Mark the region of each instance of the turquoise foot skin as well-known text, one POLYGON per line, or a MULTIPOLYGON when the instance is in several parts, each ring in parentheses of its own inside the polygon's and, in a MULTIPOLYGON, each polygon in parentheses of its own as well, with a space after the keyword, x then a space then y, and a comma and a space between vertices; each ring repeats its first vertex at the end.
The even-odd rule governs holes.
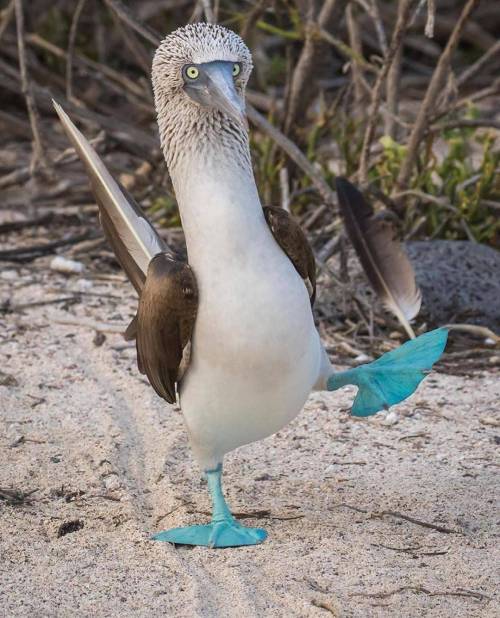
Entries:
POLYGON ((254 545, 262 543, 267 537, 267 532, 263 529, 245 527, 238 523, 232 515, 222 493, 222 464, 215 469, 206 471, 207 482, 213 505, 212 520, 209 524, 177 528, 160 532, 153 536, 152 540, 168 542, 175 544, 202 546, 213 548, 222 548, 254 545))
POLYGON ((254 545, 262 543, 267 537, 267 532, 263 529, 245 527, 233 520, 202 525, 197 525, 172 529, 161 532, 153 536, 152 539, 158 541, 163 541, 176 544, 206 546, 212 548, 222 548, 254 545))
POLYGON ((446 346, 448 331, 445 327, 424 334, 412 340, 408 341, 398 348, 383 355, 378 359, 370 363, 342 372, 334 374, 328 379, 327 388, 332 391, 350 384, 358 386, 358 391, 351 412, 353 416, 367 417, 404 400, 414 393, 420 383, 430 371, 433 365, 441 356, 446 346))

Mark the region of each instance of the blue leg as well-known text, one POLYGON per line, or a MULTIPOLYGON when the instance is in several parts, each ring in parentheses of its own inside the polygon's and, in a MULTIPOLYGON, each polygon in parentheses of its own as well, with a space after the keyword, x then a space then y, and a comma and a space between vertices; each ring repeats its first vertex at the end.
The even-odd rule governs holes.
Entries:
POLYGON ((369 416, 398 403, 404 400, 412 394, 444 351, 446 345, 448 332, 446 328, 441 328, 426 333, 415 339, 408 341, 397 349, 387 353, 371 363, 332 375, 328 380, 327 385, 328 390, 332 391, 349 384, 358 385, 358 391, 351 412, 355 416, 369 416))
POLYGON ((163 531, 153 536, 152 540, 163 541, 178 544, 206 546, 213 548, 235 547, 262 543, 267 538, 267 532, 259 528, 251 528, 240 525, 232 515, 223 495, 221 482, 222 472, 222 464, 214 470, 206 471, 208 486, 213 505, 212 520, 210 524, 185 527, 163 531))

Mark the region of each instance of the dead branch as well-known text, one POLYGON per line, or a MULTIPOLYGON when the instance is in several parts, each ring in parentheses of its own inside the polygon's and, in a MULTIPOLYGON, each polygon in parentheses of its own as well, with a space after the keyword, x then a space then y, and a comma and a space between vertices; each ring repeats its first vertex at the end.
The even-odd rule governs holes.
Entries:
POLYGON ((50 305, 59 304, 63 304, 72 305, 81 302, 77 295, 72 296, 67 296, 54 299, 45 300, 37 301, 15 305, 9 305, 7 312, 10 313, 21 312, 27 309, 50 305))
POLYGON ((500 336, 487 327, 477 325, 469 324, 448 324, 444 327, 452 330, 470 333, 484 338, 486 339, 490 339, 496 343, 500 343, 500 336))
POLYGON ((335 194, 323 177, 314 167, 298 147, 278 129, 272 125, 269 121, 251 106, 247 104, 247 115, 249 119, 254 125, 273 139, 286 153, 309 177, 324 200, 331 207, 336 209, 336 203, 335 194))
POLYGON ((252 30, 256 23, 260 18, 265 11, 269 3, 269 0, 260 0, 253 5, 245 20, 241 30, 241 37, 245 40, 248 38, 252 30))
POLYGON ((33 137, 33 157, 31 165, 31 173, 39 169, 47 172, 49 168, 48 160, 46 159, 39 126, 40 122, 37 108, 29 79, 26 60, 25 39, 24 16, 22 0, 14 0, 16 19, 17 38, 21 84, 21 89, 25 99, 33 137))
POLYGON ((10 0, 10 1, 7 7, 1 11, 0 15, 1 19, 0 26, 0 41, 2 37, 9 24, 14 13, 14 0, 10 0))
POLYGON ((483 119, 470 119, 464 118, 455 121, 451 121, 433 125, 429 128, 429 132, 440 133, 446 130, 464 127, 481 128, 491 128, 500 130, 500 121, 485 118, 483 119))
POLYGON ((407 189, 421 142, 429 122, 431 111, 435 105, 443 87, 450 68, 452 56, 459 41, 462 32, 469 17, 479 2, 479 0, 468 0, 448 40, 447 44, 440 57, 419 110, 417 117, 408 142, 407 152, 400 169, 397 180, 397 186, 399 190, 407 189))
POLYGON ((413 517, 403 514, 399 512, 391 511, 381 511, 383 512, 373 514, 373 517, 384 516, 391 516, 398 519, 402 519, 411 523, 427 528, 435 530, 442 533, 449 534, 462 534, 462 532, 458 530, 435 524, 417 519, 413 517))
POLYGON ((103 0, 106 4, 118 18, 148 41, 154 46, 158 46, 160 40, 157 33, 146 25, 140 22, 135 18, 127 7, 122 4, 120 0, 103 0))
MULTIPOLYGON (((362 43, 358 24, 354 12, 353 4, 349 3, 346 9, 346 20, 350 46, 357 56, 362 57, 363 55, 362 43)), ((361 105, 365 96, 365 90, 362 83, 362 69, 358 60, 355 57, 352 61, 352 65, 351 70, 354 87, 355 113, 358 114, 361 110, 361 105)))
POLYGON ((370 518, 381 518, 385 516, 388 516, 407 521, 416 525, 435 530, 442 533, 449 534, 463 534, 461 531, 425 521, 395 511, 385 510, 378 512, 371 512, 365 509, 344 503, 340 503, 334 506, 337 508, 342 507, 362 513, 368 514, 370 518))
POLYGON ((69 35, 67 52, 66 57, 66 96, 69 101, 73 100, 72 88, 73 60, 74 50, 78 26, 79 20, 86 1, 87 0, 78 0, 78 2, 73 15, 69 35))
MULTIPOLYGON (((58 96, 58 101, 65 109, 81 120, 94 122, 101 127, 105 126, 108 134, 112 136, 124 146, 129 152, 134 153, 141 157, 151 158, 152 153, 158 152, 158 140, 149 133, 141 130, 112 116, 106 116, 75 105, 62 96, 58 96)), ((48 90, 34 83, 33 88, 36 93, 39 107, 48 113, 53 114, 52 96, 48 90)), ((4 74, 3 86, 17 93, 17 83, 10 84, 6 77, 10 76, 13 80, 20 81, 20 76, 18 72, 0 58, 0 68, 4 74)))
POLYGON ((76 326, 84 328, 88 328, 95 331, 112 334, 121 334, 125 332, 127 324, 120 325, 101 322, 95 322, 84 318, 80 319, 76 318, 61 318, 53 319, 54 323, 71 326, 76 326))
MULTIPOLYGON (((403 47, 401 44, 397 49, 390 67, 387 74, 386 89, 387 113, 385 116, 385 133, 394 139, 397 139, 398 133, 398 127, 396 122, 399 112, 399 98, 400 88, 401 68, 403 47)), ((397 22, 402 19, 402 12, 404 8, 403 2, 398 2, 397 22)))
POLYGON ((387 38, 379 7, 377 0, 353 0, 363 8, 367 15, 369 15, 374 25, 377 38, 382 56, 386 56, 388 49, 387 38))
POLYGON ((481 56, 478 60, 465 70, 463 72, 458 78, 456 82, 457 88, 461 88, 473 77, 474 77, 484 69, 488 63, 496 54, 500 52, 500 40, 493 44, 486 53, 481 56))
POLYGON ((205 17, 206 22, 211 23, 216 23, 214 12, 212 8, 210 0, 200 0, 201 5, 203 8, 203 10, 205 17))
POLYGON ((113 12, 111 10, 111 17, 121 35, 125 45, 131 53, 131 57, 144 74, 149 76, 151 68, 151 56, 142 43, 142 40, 137 36, 135 31, 129 27, 113 12))
POLYGON ((425 27, 425 35, 429 38, 434 38, 434 33, 435 19, 436 9, 435 0, 427 0, 427 19, 425 27))
POLYGON ((289 179, 288 170, 285 166, 280 169, 279 175, 281 194, 281 207, 288 212, 290 212, 290 198, 289 179))
POLYGON ((349 596, 360 596, 370 598, 377 598, 381 599, 389 597, 402 592, 412 592, 424 594, 431 596, 447 596, 468 597, 478 600, 489 599, 490 597, 479 592, 466 590, 460 588, 455 591, 432 591, 420 585, 407 585, 392 590, 369 593, 361 592, 353 593, 349 596))
POLYGON ((340 16, 347 0, 326 0, 319 13, 316 24, 312 15, 312 8, 308 18, 308 22, 305 27, 305 41, 293 74, 288 95, 287 110, 284 126, 285 133, 289 134, 297 119, 300 110, 304 109, 313 95, 313 90, 310 86, 311 75, 318 57, 318 40, 316 34, 318 28, 329 32, 340 16))
POLYGON ((53 253, 55 249, 76 243, 89 238, 93 235, 89 232, 75 235, 67 238, 38 245, 35 245, 27 247, 20 247, 13 249, 4 250, 0 251, 0 261, 5 261, 26 262, 31 261, 45 255, 53 253))
MULTIPOLYGON (((347 59, 352 61, 365 70, 373 73, 377 73, 376 67, 366 60, 360 51, 358 52, 352 45, 350 46, 345 43, 339 38, 335 37, 324 29, 318 27, 316 33, 319 38, 333 47, 343 56, 347 59)), ((366 90, 370 90, 369 86, 366 90)), ((361 51, 361 46, 358 47, 361 51)))
POLYGON ((366 184, 368 180, 368 160, 371 144, 373 140, 382 96, 382 88, 397 51, 401 45, 407 26, 408 18, 412 4, 412 0, 401 0, 402 7, 396 23, 389 48, 378 76, 373 89, 372 99, 368 114, 368 120, 364 136, 360 159, 359 172, 359 179, 362 184, 366 184))
MULTIPOLYGON (((146 105, 148 110, 153 112, 153 106, 147 102, 145 89, 121 73, 106 65, 92 60, 84 56, 77 54, 70 60, 68 53, 54 44, 46 40, 39 35, 35 33, 26 36, 26 42, 30 44, 45 50, 66 61, 67 65, 75 63, 83 67, 92 74, 106 77, 114 83, 119 85, 122 89, 119 93, 127 97, 128 92, 134 97, 134 101, 142 106, 146 105)), ((71 97, 71 101, 74 103, 73 97, 71 97)))
POLYGON ((0 234, 5 234, 14 231, 18 231, 27 228, 32 227, 43 226, 53 222, 55 218, 55 213, 49 213, 42 216, 27 220, 15 221, 0 224, 0 234))
POLYGON ((371 9, 370 14, 374 23, 375 28, 379 42, 382 53, 384 57, 387 55, 388 49, 388 45, 387 38, 384 26, 380 12, 380 8, 377 0, 371 0, 371 9))

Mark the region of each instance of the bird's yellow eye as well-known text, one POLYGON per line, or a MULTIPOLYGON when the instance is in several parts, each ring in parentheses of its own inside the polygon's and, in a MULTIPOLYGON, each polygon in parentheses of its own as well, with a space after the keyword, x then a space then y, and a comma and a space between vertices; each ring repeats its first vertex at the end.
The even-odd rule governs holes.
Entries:
POLYGON ((189 79, 197 79, 199 75, 199 69, 195 66, 191 65, 190 67, 189 65, 185 71, 185 73, 189 79))
POLYGON ((241 67, 239 63, 234 63, 233 66, 232 73, 233 77, 235 77, 239 75, 241 71, 241 67))

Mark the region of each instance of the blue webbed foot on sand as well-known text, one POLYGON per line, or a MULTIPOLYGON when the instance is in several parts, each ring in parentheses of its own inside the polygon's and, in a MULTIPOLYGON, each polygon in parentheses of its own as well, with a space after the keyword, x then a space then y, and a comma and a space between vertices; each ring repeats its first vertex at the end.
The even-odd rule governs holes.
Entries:
POLYGON ((228 520, 226 521, 213 522, 206 525, 197 525, 172 529, 161 532, 152 537, 153 540, 162 541, 178 544, 205 546, 213 548, 218 548, 235 547, 259 544, 263 542, 267 537, 267 533, 264 529, 244 527, 234 520, 228 520))
POLYGON ((222 465, 220 465, 214 470, 206 471, 208 486, 213 504, 212 522, 208 524, 177 528, 160 532, 153 536, 152 540, 162 541, 177 544, 204 546, 212 548, 236 547, 260 544, 267 538, 267 532, 263 529, 246 527, 238 523, 232 515, 223 496, 221 483, 222 465))

